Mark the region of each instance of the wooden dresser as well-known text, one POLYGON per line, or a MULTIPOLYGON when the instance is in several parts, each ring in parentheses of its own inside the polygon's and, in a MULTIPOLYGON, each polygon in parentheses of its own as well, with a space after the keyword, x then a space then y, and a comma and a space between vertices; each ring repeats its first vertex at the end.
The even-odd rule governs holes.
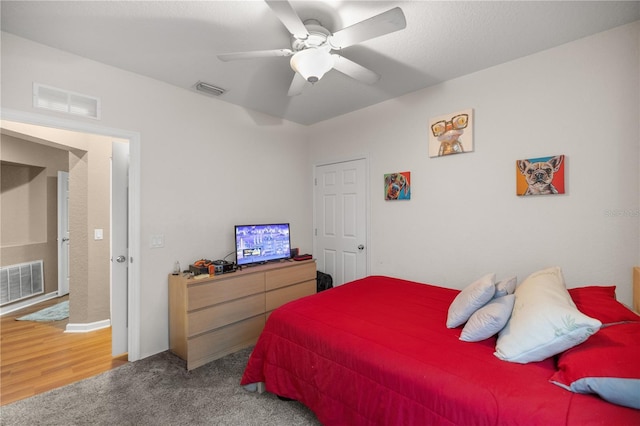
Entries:
POLYGON ((187 369, 190 370, 255 343, 264 326, 267 316, 275 309, 285 303, 316 292, 316 265, 314 260, 297 262, 286 261, 245 268, 236 272, 202 278, 188 278, 181 275, 169 277, 169 330, 170 350, 187 362, 187 369))

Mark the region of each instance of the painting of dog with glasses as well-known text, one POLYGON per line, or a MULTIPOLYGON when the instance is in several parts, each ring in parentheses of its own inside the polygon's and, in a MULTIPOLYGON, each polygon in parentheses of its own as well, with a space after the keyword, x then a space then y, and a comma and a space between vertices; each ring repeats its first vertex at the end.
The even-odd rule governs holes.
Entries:
POLYGON ((472 130, 473 118, 473 109, 468 109, 454 113, 443 115, 430 120, 429 147, 429 157, 436 157, 469 152, 473 151, 473 134, 472 130))

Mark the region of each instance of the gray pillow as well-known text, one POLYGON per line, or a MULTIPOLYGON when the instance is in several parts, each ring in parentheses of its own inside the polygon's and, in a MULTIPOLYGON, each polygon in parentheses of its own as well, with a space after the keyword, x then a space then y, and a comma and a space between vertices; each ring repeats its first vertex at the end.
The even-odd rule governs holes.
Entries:
POLYGON ((446 325, 449 328, 455 328, 465 323, 475 311, 484 306, 487 302, 493 298, 495 291, 495 273, 489 273, 469 285, 458 294, 449 307, 446 325))
POLYGON ((504 296, 495 298, 479 309, 471 316, 465 325, 460 336, 460 340, 471 342, 475 342, 484 340, 498 333, 507 323, 511 315, 515 299, 514 294, 504 296))
POLYGON ((508 294, 513 294, 516 287, 517 277, 513 276, 500 281, 495 284, 496 288, 494 298, 504 296, 508 294))

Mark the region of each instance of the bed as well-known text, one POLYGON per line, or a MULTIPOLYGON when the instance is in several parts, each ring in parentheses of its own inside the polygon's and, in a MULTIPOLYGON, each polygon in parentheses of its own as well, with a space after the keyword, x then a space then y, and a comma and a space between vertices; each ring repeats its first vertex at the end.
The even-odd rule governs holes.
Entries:
MULTIPOLYGON (((311 409, 323 425, 497 425, 520 424, 565 425, 607 424, 616 425, 640 425, 640 411, 605 401, 596 395, 578 394, 550 382, 550 378, 558 373, 559 356, 553 356, 537 362, 520 363, 504 361, 495 355, 497 336, 472 343, 460 340, 463 327, 447 328, 446 324, 449 308, 461 291, 384 276, 372 276, 285 304, 271 314, 249 360, 241 381, 242 385, 260 386, 281 397, 299 401, 311 409)), ((612 315, 615 323, 640 326, 640 318, 615 300, 615 287, 593 287, 594 292, 575 292, 571 294, 578 308, 602 296, 607 298, 604 309, 606 315, 612 315)), ((636 364, 640 353, 637 346, 629 349, 636 364)), ((640 329, 634 328, 631 332, 637 342, 640 329)))

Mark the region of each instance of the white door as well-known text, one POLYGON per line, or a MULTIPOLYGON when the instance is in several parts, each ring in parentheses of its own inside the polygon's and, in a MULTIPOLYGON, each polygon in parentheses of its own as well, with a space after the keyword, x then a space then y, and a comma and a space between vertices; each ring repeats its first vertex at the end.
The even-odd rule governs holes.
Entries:
POLYGON ((314 250, 318 270, 332 275, 334 287, 367 275, 368 267, 366 224, 366 159, 350 161, 316 166, 315 173, 314 199, 315 217, 314 250))
POLYGON ((58 199, 57 203, 58 225, 58 296, 62 296, 69 293, 69 212, 68 208, 69 204, 69 172, 58 171, 57 189, 58 199))
POLYGON ((128 348, 128 266, 129 262, 128 245, 128 183, 129 149, 128 143, 113 141, 112 146, 111 177, 111 302, 112 352, 113 356, 117 356, 127 352, 128 348))

